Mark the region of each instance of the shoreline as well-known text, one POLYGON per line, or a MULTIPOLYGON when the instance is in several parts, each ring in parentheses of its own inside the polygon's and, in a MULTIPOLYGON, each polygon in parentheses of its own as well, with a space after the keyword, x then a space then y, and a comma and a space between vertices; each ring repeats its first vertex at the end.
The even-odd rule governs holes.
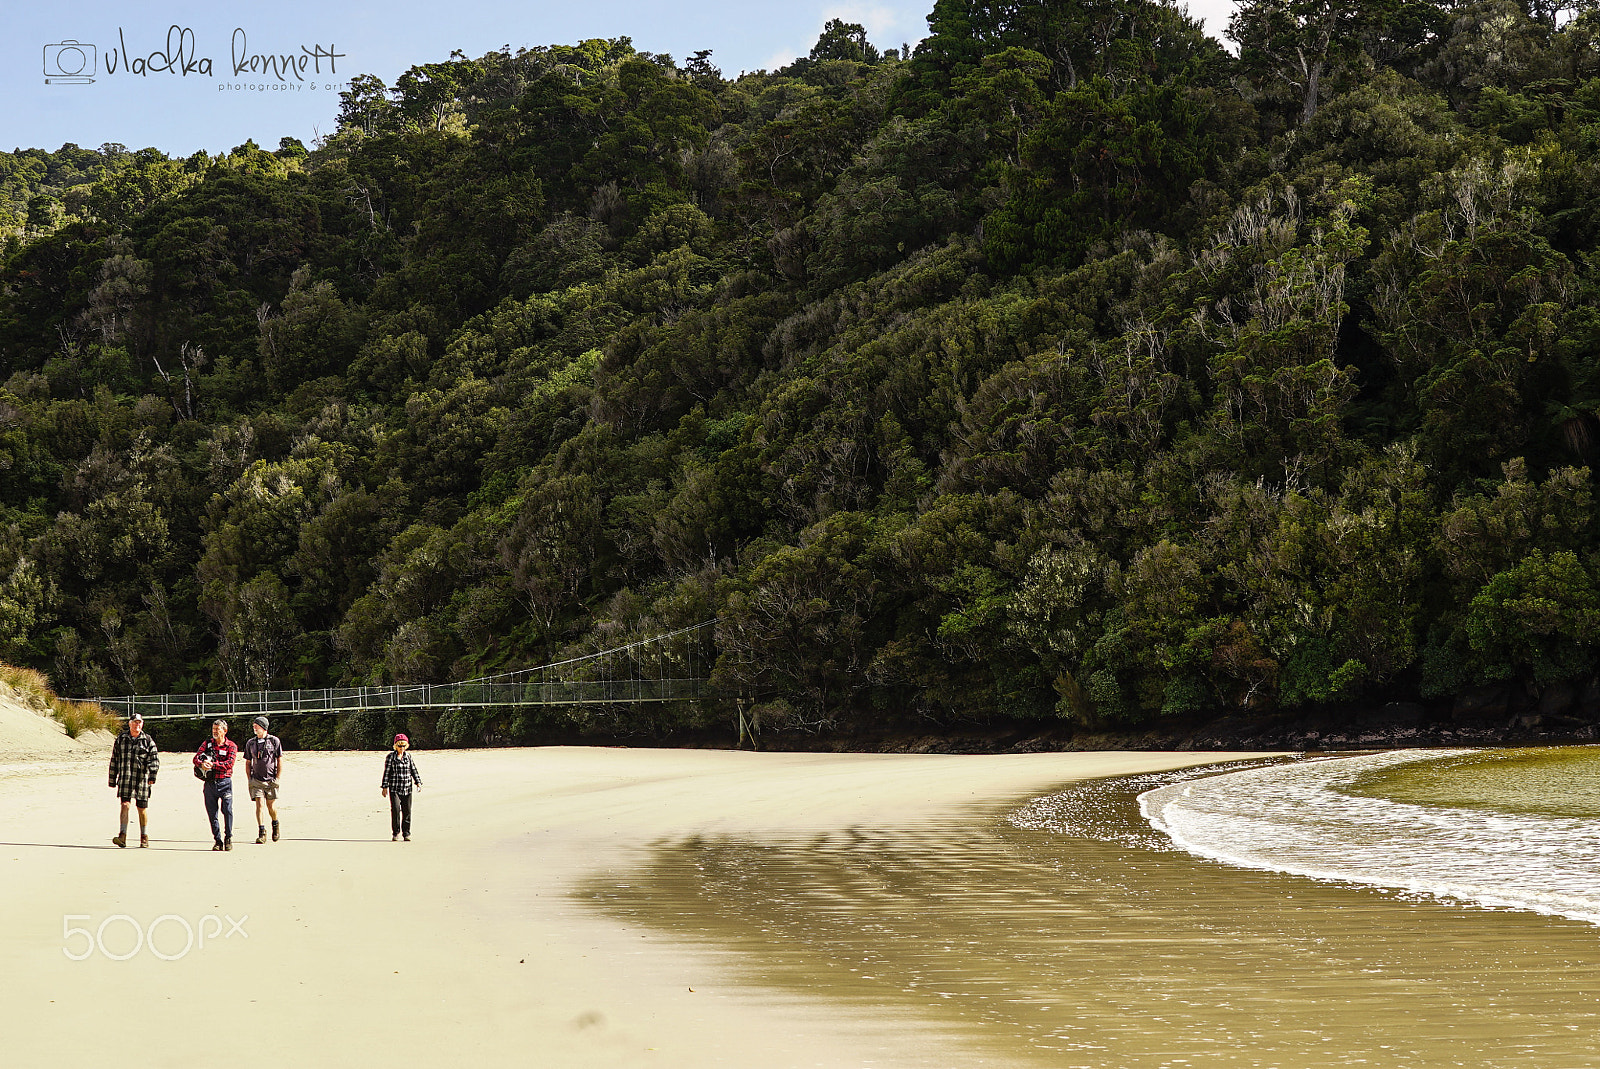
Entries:
POLYGON ((1156 774, 1082 781, 1013 809, 1011 803, 992 806, 981 822, 966 817, 863 828, 800 840, 727 834, 659 844, 628 890, 593 889, 619 917, 653 922, 731 954, 746 981, 804 994, 820 989, 837 1001, 891 1016, 913 1014, 955 1030, 940 1040, 985 1053, 989 1064, 1015 1069, 1152 1069, 1188 1064, 1225 1064, 1256 1069, 1344 1069, 1359 1065, 1402 1065, 1430 1069, 1472 1064, 1541 1069, 1600 1064, 1600 1016, 1589 993, 1600 979, 1600 946, 1590 923, 1537 913, 1210 861, 1177 847, 1143 820, 1138 795, 1186 777, 1156 774))
MULTIPOLYGON (((578 892, 599 885, 627 889, 661 845, 735 836, 788 844, 878 829, 960 825, 985 807, 1085 779, 1215 763, 1244 755, 1127 753, 969 757, 553 747, 417 753, 424 780, 412 843, 389 843, 386 808, 376 789, 381 753, 291 751, 286 757, 282 811, 285 841, 255 847, 244 789, 236 785, 235 851, 211 854, 198 789, 183 767, 187 754, 166 754, 152 803, 152 850, 111 848, 116 804, 93 761, 76 773, 0 777, 0 905, 11 920, 0 932, 0 1023, 20 1064, 87 1065, 126 1056, 127 1035, 100 1022, 136 1015, 143 1033, 173 1037, 192 1033, 207 1006, 240 1023, 268 1011, 274 1041, 240 1058, 249 1065, 320 1058, 336 1047, 343 1062, 374 1066, 392 1061, 398 1034, 408 1059, 436 1065, 469 1057, 484 1065, 525 1064, 532 1049, 549 1066, 877 1066, 928 1069, 999 1064, 980 1045, 957 1041, 930 1051, 925 1014, 888 1014, 817 992, 803 994, 742 982, 740 957, 651 923, 628 923, 583 901, 578 892), (180 920, 194 926, 222 914, 247 917, 248 939, 221 940, 171 962, 144 950, 118 962, 96 952, 83 961, 66 960, 62 931, 115 918, 107 938, 162 919, 160 950, 181 946, 180 920)), ((162 1065, 197 1066, 215 1057, 175 1040, 158 1053, 162 1065)))

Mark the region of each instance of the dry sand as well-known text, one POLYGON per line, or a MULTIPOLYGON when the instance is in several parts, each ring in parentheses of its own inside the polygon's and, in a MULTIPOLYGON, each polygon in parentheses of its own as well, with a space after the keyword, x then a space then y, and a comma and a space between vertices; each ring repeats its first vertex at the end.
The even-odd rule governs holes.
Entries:
POLYGON ((45 714, 42 703, 30 703, 28 696, 18 693, 5 684, 0 684, 0 763, 47 760, 104 752, 108 754, 114 738, 105 732, 89 732, 76 739, 68 737, 64 725, 45 714))
POLYGON ((285 762, 282 842, 253 846, 255 823, 239 779, 234 851, 214 854, 187 754, 165 754, 152 805, 152 849, 112 848, 117 804, 105 784, 105 756, 59 745, 23 762, 0 724, 0 1031, 5 1066, 416 1066, 664 1067, 751 1069, 1004 1065, 1004 1058, 942 1033, 939 1022, 742 985, 728 954, 604 915, 572 893, 608 881, 624 887, 655 846, 705 834, 794 839, 854 827, 914 826, 1081 779, 1215 762, 1243 755, 1118 753, 987 756, 782 754, 594 748, 418 752, 426 789, 417 797, 413 843, 390 842, 377 753, 289 753, 285 762), (204 947, 187 942, 189 930, 208 934, 204 947))

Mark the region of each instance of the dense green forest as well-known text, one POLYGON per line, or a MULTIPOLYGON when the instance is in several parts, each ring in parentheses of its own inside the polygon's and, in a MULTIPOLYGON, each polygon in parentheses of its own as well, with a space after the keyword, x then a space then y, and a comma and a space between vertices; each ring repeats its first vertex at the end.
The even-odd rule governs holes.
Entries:
MULTIPOLYGON (((461 56, 351 83, 331 137, 183 159, 113 145, 0 157, 0 659, 48 670, 61 692, 79 695, 467 678, 603 648, 716 617, 715 690, 787 728, 851 727, 912 713, 942 724, 1027 716, 1097 726, 1179 715, 1444 695, 1506 679, 1537 687, 1589 678, 1600 666, 1600 543, 1590 465, 1600 442, 1600 16, 1589 5, 1245 0, 1219 44, 1178 8, 1148 0, 938 0, 921 45, 879 52, 860 27, 835 21, 791 67, 727 79, 704 51, 680 62, 620 39, 461 56)), ((664 729, 728 715, 719 703, 583 714, 604 730, 664 729)), ((541 724, 522 717, 494 730, 527 738, 541 724)))

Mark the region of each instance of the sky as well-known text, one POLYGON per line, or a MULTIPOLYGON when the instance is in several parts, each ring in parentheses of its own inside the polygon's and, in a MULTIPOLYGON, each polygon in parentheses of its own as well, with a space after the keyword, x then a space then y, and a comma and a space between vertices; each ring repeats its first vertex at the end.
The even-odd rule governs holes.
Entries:
MULTIPOLYGON (((775 69, 808 52, 828 19, 860 23, 881 50, 922 39, 933 0, 694 0, 670 5, 639 0, 529 0, 386 0, 119 0, 7 0, 0 14, 0 101, 0 149, 119 143, 133 149, 154 147, 172 155, 225 151, 250 139, 270 150, 286 135, 309 143, 335 127, 339 91, 354 74, 375 74, 388 83, 413 64, 444 61, 455 48, 472 57, 494 50, 629 35, 638 49, 683 58, 700 49, 712 49, 711 61, 730 77, 744 70, 775 69)), ((1192 0, 1190 10, 1220 35, 1231 0, 1192 0)))

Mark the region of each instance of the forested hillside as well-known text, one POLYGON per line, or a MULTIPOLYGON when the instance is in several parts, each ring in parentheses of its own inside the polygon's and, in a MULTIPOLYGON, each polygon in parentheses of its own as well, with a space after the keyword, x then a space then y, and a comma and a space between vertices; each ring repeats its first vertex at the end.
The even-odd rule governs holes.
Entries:
MULTIPOLYGON (((462 56, 414 67, 391 86, 358 78, 326 142, 180 159, 111 147, 5 157, 9 241, 0 282, 0 659, 46 670, 74 695, 462 678, 529 665, 718 617, 716 687, 789 727, 859 726, 909 711, 946 724, 1010 715, 1104 725, 1186 714, 1441 695, 1504 679, 1539 687, 1590 678, 1600 637, 1600 543, 1590 467, 1600 443, 1600 14, 1536 3, 1244 3, 1222 47, 1176 8, 1143 0, 939 0, 916 50, 878 52, 860 27, 832 22, 811 53, 784 70, 724 78, 706 52, 679 62, 621 39, 462 56)), ((711 706, 609 715, 607 730, 668 726, 724 714, 711 706)), ((539 726, 525 717, 496 730, 525 737, 539 726)))

